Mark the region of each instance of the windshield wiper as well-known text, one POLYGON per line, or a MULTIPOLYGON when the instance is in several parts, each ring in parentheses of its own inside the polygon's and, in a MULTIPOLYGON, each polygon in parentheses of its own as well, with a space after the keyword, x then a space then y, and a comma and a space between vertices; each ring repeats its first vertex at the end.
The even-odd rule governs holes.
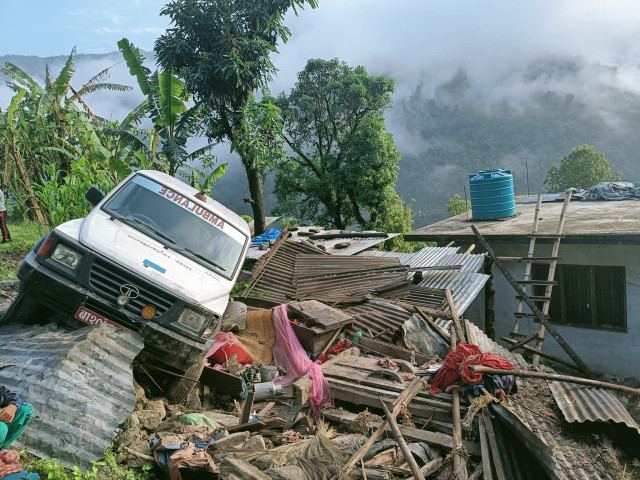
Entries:
POLYGON ((172 238, 161 232, 154 227, 147 223, 137 218, 130 217, 126 217, 117 214, 111 213, 112 218, 116 218, 121 221, 130 225, 133 223, 141 225, 155 235, 165 240, 170 243, 175 245, 177 243, 172 238))
POLYGON ((188 248, 180 247, 167 247, 177 252, 186 254, 189 256, 195 257, 207 263, 212 265, 222 271, 226 273, 227 269, 219 265, 207 257, 203 255, 188 248))

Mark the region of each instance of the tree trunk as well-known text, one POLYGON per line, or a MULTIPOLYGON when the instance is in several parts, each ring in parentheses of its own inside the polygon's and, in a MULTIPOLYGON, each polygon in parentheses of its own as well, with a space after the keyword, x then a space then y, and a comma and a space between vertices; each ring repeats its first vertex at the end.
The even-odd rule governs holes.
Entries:
POLYGON ((262 234, 266 229, 265 209, 261 181, 261 177, 260 170, 243 162, 244 164, 248 180, 251 201, 250 203, 252 208, 254 221, 254 233, 256 236, 262 234))

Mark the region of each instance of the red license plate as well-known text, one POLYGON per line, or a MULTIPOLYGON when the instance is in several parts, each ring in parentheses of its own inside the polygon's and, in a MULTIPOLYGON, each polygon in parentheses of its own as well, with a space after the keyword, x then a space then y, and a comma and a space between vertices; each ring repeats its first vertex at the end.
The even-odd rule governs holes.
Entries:
POLYGON ((118 326, 117 324, 109 320, 103 316, 96 313, 90 310, 81 305, 73 317, 89 325, 97 325, 106 322, 118 326))

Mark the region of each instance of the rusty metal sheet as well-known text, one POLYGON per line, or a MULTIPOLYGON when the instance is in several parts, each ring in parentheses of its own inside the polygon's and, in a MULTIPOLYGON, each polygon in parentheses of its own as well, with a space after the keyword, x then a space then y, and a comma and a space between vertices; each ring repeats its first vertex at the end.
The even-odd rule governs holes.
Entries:
POLYGON ((571 423, 596 422, 623 424, 640 434, 640 428, 616 396, 609 390, 564 382, 553 381, 549 386, 556 402, 563 413, 566 420, 571 423))
POLYGON ((517 401, 509 401, 509 409, 505 409, 506 413, 511 411, 525 427, 551 448, 552 453, 548 460, 555 464, 555 477, 562 480, 613 480, 616 478, 606 473, 606 468, 593 461, 593 447, 587 442, 580 442, 563 432, 557 421, 547 416, 546 412, 549 408, 546 399, 552 393, 544 387, 547 382, 543 381, 532 382, 533 379, 529 379, 519 388, 524 400, 517 401), (527 398, 533 399, 529 404, 524 403, 527 398))
POLYGON ((342 311, 354 317, 353 329, 357 331, 359 329, 366 333, 370 330, 375 335, 387 329, 389 330, 379 337, 380 340, 387 342, 392 342, 395 331, 401 331, 403 323, 410 318, 413 314, 402 308, 392 304, 374 300, 369 300, 357 305, 343 307, 342 311))
POLYGON ((407 304, 438 309, 442 308, 445 304, 446 300, 446 291, 441 289, 424 287, 417 285, 406 285, 404 287, 379 294, 378 297, 382 299, 396 300, 407 304))
POLYGON ((50 325, 44 326, 3 325, 0 331, 0 366, 0 383, 19 393, 23 401, 34 405, 34 416, 32 422, 18 440, 26 446, 28 451, 42 458, 56 458, 69 468, 79 463, 84 468, 89 468, 91 461, 98 460, 115 438, 118 428, 132 413, 136 403, 133 387, 132 361, 143 347, 143 339, 130 331, 104 323, 100 325, 67 332, 50 325))
POLYGON ((299 299, 313 299, 328 303, 349 302, 360 301, 367 295, 372 293, 406 285, 407 267, 400 264, 397 258, 348 257, 333 256, 329 257, 320 257, 309 255, 297 255, 295 259, 294 276, 294 283, 296 288, 295 297, 299 299))
POLYGON ((263 257, 260 261, 264 263, 253 268, 257 273, 256 278, 252 279, 250 288, 244 295, 248 296, 283 303, 294 299, 296 290, 293 281, 293 275, 295 263, 295 259, 298 254, 313 254, 323 256, 323 258, 331 258, 327 254, 313 247, 287 240, 279 244, 278 248, 274 248, 270 255, 263 257))

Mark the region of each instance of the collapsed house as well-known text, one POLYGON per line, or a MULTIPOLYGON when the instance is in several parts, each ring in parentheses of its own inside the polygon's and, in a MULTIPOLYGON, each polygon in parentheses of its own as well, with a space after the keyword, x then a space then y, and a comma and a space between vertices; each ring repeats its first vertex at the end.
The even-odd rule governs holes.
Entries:
POLYGON ((152 460, 171 478, 269 479, 274 478, 351 478, 376 479, 406 478, 573 479, 628 479, 637 465, 635 447, 640 428, 627 408, 637 404, 639 391, 582 378, 555 375, 548 367, 535 368, 520 354, 497 343, 479 327, 494 276, 485 272, 489 256, 469 246, 426 247, 412 255, 369 249, 389 237, 384 234, 309 232, 291 237, 286 230, 259 253, 247 288, 230 303, 212 354, 187 405, 169 405, 162 399, 149 400, 147 396, 164 396, 153 384, 158 372, 144 372, 137 380, 146 380, 146 392, 135 386, 136 409, 115 441, 120 461, 134 466, 152 460), (484 374, 482 382, 464 385, 456 382, 436 393, 432 388, 447 359, 464 345, 476 355, 457 357, 466 365, 477 364, 478 358, 497 358, 516 369, 506 374, 484 374), (490 385, 488 379, 504 377, 512 384, 490 385))

